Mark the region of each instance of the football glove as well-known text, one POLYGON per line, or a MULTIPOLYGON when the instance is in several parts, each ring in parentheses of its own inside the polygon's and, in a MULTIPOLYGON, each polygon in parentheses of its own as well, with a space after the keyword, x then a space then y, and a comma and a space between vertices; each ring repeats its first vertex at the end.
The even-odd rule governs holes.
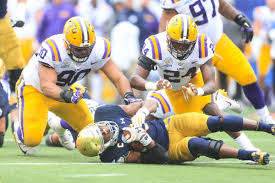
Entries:
POLYGON ((60 94, 60 95, 65 102, 68 103, 72 103, 76 104, 78 103, 80 99, 82 99, 85 92, 86 92, 86 88, 77 88, 74 92, 73 89, 69 89, 63 90, 62 91, 60 94))
POLYGON ((246 16, 242 15, 243 14, 238 14, 234 19, 235 23, 236 22, 240 27, 241 25, 242 37, 245 41, 247 43, 251 41, 253 37, 253 29, 249 21, 246 16))
POLYGON ((124 102, 126 105, 136 102, 141 102, 142 100, 143 99, 138 99, 134 96, 133 92, 127 92, 126 94, 125 92, 124 98, 124 102))
POLYGON ((183 86, 182 85, 182 89, 190 95, 193 96, 200 96, 204 95, 204 90, 201 88, 197 88, 194 84, 190 83, 188 83, 187 87, 183 86))
POLYGON ((147 116, 148 116, 150 112, 149 113, 148 109, 143 107, 144 108, 140 108, 135 115, 131 118, 131 123, 132 121, 131 127, 141 127, 144 122, 145 124, 145 120, 147 116))
POLYGON ((149 145, 152 141, 152 138, 150 136, 143 128, 139 127, 135 128, 131 127, 126 127, 121 130, 125 131, 129 133, 125 133, 129 135, 124 135, 124 139, 125 139, 127 143, 132 143, 130 142, 138 141, 145 147, 149 145))

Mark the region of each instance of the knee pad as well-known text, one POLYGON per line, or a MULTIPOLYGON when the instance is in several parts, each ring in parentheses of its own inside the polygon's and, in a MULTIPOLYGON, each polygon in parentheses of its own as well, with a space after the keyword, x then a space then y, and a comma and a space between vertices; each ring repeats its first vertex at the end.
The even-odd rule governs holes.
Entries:
POLYGON ((222 140, 218 140, 210 139, 208 140, 209 142, 207 156, 208 157, 213 158, 217 160, 220 159, 219 152, 220 154, 220 150, 223 144, 223 141, 222 140))
POLYGON ((220 141, 214 140, 208 137, 202 137, 200 138, 193 138, 189 140, 188 146, 189 150, 194 157, 198 157, 201 155, 206 156, 210 158, 218 159, 220 158, 219 154, 221 146, 223 145, 223 141, 220 141))

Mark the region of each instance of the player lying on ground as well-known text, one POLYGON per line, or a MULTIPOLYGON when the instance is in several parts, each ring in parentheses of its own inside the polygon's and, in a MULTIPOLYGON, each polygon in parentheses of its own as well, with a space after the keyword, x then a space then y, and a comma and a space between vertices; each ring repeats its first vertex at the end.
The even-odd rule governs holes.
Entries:
MULTIPOLYGON (((95 123, 90 124, 80 131, 76 142, 78 150, 84 155, 89 156, 93 156, 100 155, 101 162, 149 163, 182 162, 195 160, 198 156, 205 156, 216 159, 225 158, 233 158, 243 160, 251 160, 260 164, 264 165, 269 163, 269 154, 264 152, 249 151, 242 149, 237 149, 225 144, 219 140, 208 139, 200 137, 219 131, 235 131, 246 130, 261 131, 275 135, 275 125, 255 121, 236 116, 223 116, 225 117, 210 116, 199 113, 186 113, 169 117, 164 120, 146 120, 141 127, 129 127, 131 124, 131 117, 135 107, 141 107, 136 103, 126 106, 110 105, 106 105, 98 107, 95 113, 95 123)), ((151 113, 156 109, 157 103, 152 100, 146 100, 143 107, 149 107, 148 109, 151 113)))
MULTIPOLYGON (((75 149, 75 141, 78 134, 74 129, 63 120, 58 117, 52 113, 49 113, 48 122, 49 125, 55 132, 49 134, 46 140, 46 144, 49 146, 64 146, 66 149, 71 150, 75 149)), ((152 117, 159 119, 164 119, 169 116, 174 115, 173 109, 164 90, 158 90, 160 91, 149 92, 146 98, 154 100, 159 104, 155 112, 151 113, 152 117)), ((236 101, 232 100, 227 96, 225 92, 219 90, 214 93, 212 97, 213 101, 217 105, 220 110, 230 110, 239 111, 241 110, 240 106, 236 101)), ((260 151, 257 149, 253 145, 247 137, 241 136, 241 138, 234 139, 239 145, 241 147, 246 150, 251 150, 260 151)), ((98 103, 87 96, 84 96, 84 101, 88 106, 93 117, 96 109, 99 105, 98 103)), ((143 114, 141 109, 135 116, 132 120, 136 119, 140 117, 144 119, 146 118, 146 116, 142 117, 137 114, 143 114)))

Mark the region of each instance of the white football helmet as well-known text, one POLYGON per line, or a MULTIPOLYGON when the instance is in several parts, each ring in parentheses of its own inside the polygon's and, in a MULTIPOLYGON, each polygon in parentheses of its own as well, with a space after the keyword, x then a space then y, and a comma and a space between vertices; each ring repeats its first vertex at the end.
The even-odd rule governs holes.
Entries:
POLYGON ((78 149, 81 154, 91 157, 96 156, 101 153, 107 148, 116 144, 117 142, 118 137, 119 133, 119 128, 117 124, 115 122, 111 121, 101 121, 99 122, 93 123, 88 125, 83 129, 79 132, 76 142, 77 149, 78 149), (110 131, 110 139, 108 142, 104 142, 104 140, 103 136, 101 132, 100 126, 105 126, 109 127, 110 131))

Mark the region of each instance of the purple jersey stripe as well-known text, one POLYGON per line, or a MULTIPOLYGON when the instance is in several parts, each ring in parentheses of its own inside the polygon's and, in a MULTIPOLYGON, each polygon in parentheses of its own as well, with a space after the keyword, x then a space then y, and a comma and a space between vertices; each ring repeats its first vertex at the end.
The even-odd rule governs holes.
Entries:
POLYGON ((214 103, 214 94, 211 94, 211 103, 214 103))
POLYGON ((52 66, 47 63, 43 62, 40 61, 40 63, 44 66, 48 68, 54 68, 52 66))
POLYGON ((201 34, 198 39, 199 51, 199 58, 203 57, 202 56, 202 52, 201 48, 202 50, 201 45, 201 34))
POLYGON ((104 48, 105 46, 104 54, 102 58, 103 59, 105 59, 106 55, 108 51, 108 45, 106 40, 104 38, 104 48))
POLYGON ((204 44, 205 48, 205 57, 209 56, 208 55, 208 51, 207 40, 207 36, 205 36, 204 38, 204 42, 205 46, 204 44))
POLYGON ((165 111, 164 107, 161 102, 158 98, 154 96, 150 96, 150 97, 155 99, 162 105, 160 105, 162 109, 162 111, 165 115, 165 111))
POLYGON ((153 56, 152 54, 153 59, 155 59, 155 54, 154 45, 152 40, 149 36, 149 40, 151 44, 152 52, 153 56))
POLYGON ((22 83, 23 81, 23 85, 20 90, 21 90, 21 96, 19 96, 21 99, 21 129, 22 137, 24 137, 24 127, 23 122, 24 114, 23 116, 24 112, 24 100, 23 93, 25 85, 23 78, 22 76, 21 81, 22 83))
POLYGON ((159 93, 153 92, 154 93, 159 95, 165 102, 168 107, 170 113, 171 110, 170 105, 169 106, 167 99, 166 101, 165 97, 162 97, 164 96, 159 93))
POLYGON ((46 43, 50 49, 52 54, 52 60, 54 61, 55 60, 55 56, 54 51, 51 45, 46 41, 46 43))
POLYGON ((61 58, 59 50, 55 41, 51 39, 50 39, 54 45, 57 51, 58 55, 58 61, 61 61, 61 58))
POLYGON ((162 59, 161 47, 158 39, 155 35, 154 37, 156 41, 157 47, 158 48, 159 60, 163 60, 162 59))
POLYGON ((172 3, 176 3, 174 2, 176 1, 172 0, 172 3))

